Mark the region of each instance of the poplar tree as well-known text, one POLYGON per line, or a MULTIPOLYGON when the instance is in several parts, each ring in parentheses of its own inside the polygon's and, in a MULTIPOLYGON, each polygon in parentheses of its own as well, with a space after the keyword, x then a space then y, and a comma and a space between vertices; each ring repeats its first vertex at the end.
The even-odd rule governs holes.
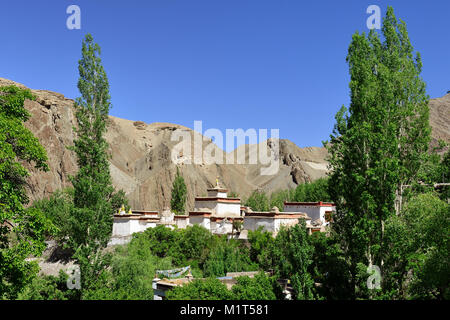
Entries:
POLYGON ((336 122, 330 143, 326 143, 330 156, 330 194, 337 206, 333 227, 341 239, 349 264, 354 298, 357 290, 358 270, 362 271, 362 266, 377 265, 383 270, 383 257, 380 250, 383 245, 384 223, 388 217, 400 212, 401 198, 401 186, 415 181, 421 162, 421 155, 427 151, 430 139, 428 98, 425 88, 425 84, 420 76, 422 65, 420 54, 414 53, 404 22, 396 19, 393 9, 389 7, 383 22, 382 31, 383 41, 374 29, 368 34, 355 32, 348 50, 347 62, 349 63, 351 100, 349 109, 342 107, 336 115, 336 122))
POLYGON ((172 211, 178 215, 184 214, 185 212, 185 207, 187 192, 186 183, 185 185, 184 179, 181 175, 177 166, 177 172, 173 184, 171 198, 171 207, 172 211))
POLYGON ((111 106, 108 80, 101 62, 99 45, 94 42, 92 36, 87 34, 82 44, 82 57, 79 61, 79 73, 78 88, 82 96, 77 98, 75 104, 78 128, 75 129, 77 137, 72 148, 76 153, 79 170, 75 176, 70 178, 74 188, 74 206, 70 216, 71 234, 68 241, 69 246, 74 250, 74 257, 80 267, 81 277, 81 293, 95 286, 96 280, 101 274, 108 262, 107 256, 102 253, 102 249, 105 248, 111 236, 114 210, 113 204, 115 195, 111 180, 109 164, 108 144, 104 138, 107 128, 109 110, 111 106))

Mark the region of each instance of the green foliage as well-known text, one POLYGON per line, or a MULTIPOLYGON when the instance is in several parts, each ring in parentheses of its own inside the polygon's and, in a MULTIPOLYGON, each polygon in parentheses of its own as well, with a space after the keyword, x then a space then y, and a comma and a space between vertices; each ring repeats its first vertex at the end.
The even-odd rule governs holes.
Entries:
POLYGON ((71 300, 75 298, 76 292, 75 290, 69 290, 67 287, 67 283, 68 275, 61 269, 58 277, 52 276, 40 276, 33 279, 32 283, 28 285, 18 297, 18 300, 71 300))
POLYGON ((209 230, 197 225, 188 227, 185 229, 171 229, 161 225, 154 228, 150 228, 139 234, 134 234, 134 239, 144 238, 149 241, 152 254, 161 258, 170 257, 175 267, 182 267, 189 265, 194 268, 197 275, 212 276, 224 276, 227 272, 250 271, 257 270, 257 265, 251 262, 248 248, 244 247, 236 240, 227 240, 226 238, 211 234, 209 230))
POLYGON ((209 278, 205 280, 194 280, 188 284, 182 286, 176 287, 171 290, 167 292, 166 297, 169 300, 232 300, 232 293, 227 289, 226 285, 220 282, 220 280, 213 278, 209 278))
POLYGON ((385 277, 383 281, 383 288, 389 298, 403 299, 408 298, 414 298, 427 299, 432 298, 449 299, 449 264, 450 258, 448 236, 450 232, 450 206, 435 195, 429 193, 414 196, 407 202, 401 215, 393 217, 386 222, 386 248, 385 277))
POLYGON ((328 185, 328 178, 320 178, 315 181, 310 183, 300 184, 297 187, 293 196, 293 201, 302 202, 317 202, 321 201, 326 202, 330 202, 331 198, 328 191, 329 186, 328 185))
POLYGON ((276 207, 281 211, 283 211, 284 207, 284 202, 287 201, 291 201, 293 198, 294 190, 281 190, 279 191, 273 192, 270 196, 270 208, 276 207))
POLYGON ((179 287, 177 287, 167 292, 166 297, 169 300, 275 300, 276 296, 274 292, 274 287, 276 283, 275 279, 269 277, 263 273, 258 273, 253 279, 247 276, 237 277, 237 283, 233 285, 232 290, 228 290, 225 284, 223 284, 220 280, 213 278, 208 278, 203 280, 197 279, 189 283, 179 287))
POLYGON ((244 204, 245 206, 249 206, 255 211, 269 211, 275 206, 282 212, 284 208, 284 202, 294 201, 301 202, 315 202, 322 201, 327 202, 332 201, 328 191, 328 178, 321 178, 312 182, 298 185, 295 189, 289 190, 281 190, 273 192, 268 196, 262 191, 257 190, 253 192, 244 204))
POLYGON ((335 236, 327 236, 325 233, 317 232, 312 234, 310 238, 312 246, 314 247, 314 253, 312 257, 312 263, 309 268, 309 271, 313 278, 315 283, 321 284, 316 288, 317 296, 329 300, 346 300, 350 298, 348 294, 351 290, 350 283, 350 275, 349 268, 344 252, 340 247, 339 243, 335 236))
POLYGON ((58 243, 63 244, 65 239, 71 234, 70 226, 68 223, 70 214, 73 208, 73 188, 65 188, 67 189, 55 191, 48 199, 41 199, 33 202, 32 207, 37 209, 43 212, 46 218, 50 220, 55 228, 52 231, 48 236, 52 236, 57 239, 58 243))
POLYGON ((151 253, 151 241, 145 237, 134 237, 130 243, 124 246, 118 246, 112 256, 110 267, 104 273, 102 281, 97 283, 94 289, 89 290, 84 296, 85 299, 118 300, 153 300, 153 296, 152 281, 155 276, 157 269, 168 269, 172 267, 171 258, 159 258, 151 253))
POLYGON ((137 239, 144 238, 150 243, 150 249, 153 254, 161 258, 171 257, 175 265, 180 265, 186 260, 181 248, 182 238, 182 233, 178 230, 172 230, 168 228, 163 225, 159 225, 154 228, 150 228, 146 230, 142 233, 138 233, 133 235, 133 239, 137 239))
POLYGON ((172 211, 176 214, 181 215, 185 213, 185 206, 187 194, 187 189, 184 180, 179 171, 178 167, 177 166, 177 171, 174 182, 173 183, 171 199, 171 207, 172 211))
POLYGON ((243 228, 243 221, 239 220, 233 220, 232 223, 232 229, 233 233, 235 231, 238 233, 240 233, 243 228))
POLYGON ((236 192, 232 191, 228 193, 227 197, 230 198, 239 198, 239 194, 236 192))
POLYGON ((100 48, 93 40, 92 36, 87 34, 82 44, 82 57, 79 61, 79 74, 78 87, 82 96, 76 99, 75 107, 78 127, 74 128, 77 134, 72 150, 76 153, 79 171, 70 179, 74 188, 73 207, 69 216, 69 228, 71 233, 67 241, 70 248, 75 252, 74 257, 79 265, 81 273, 81 290, 87 292, 103 272, 108 263, 108 256, 101 253, 102 249, 106 247, 111 235, 114 211, 113 204, 117 205, 109 169, 108 144, 104 138, 107 128, 108 115, 110 107, 110 100, 108 80, 100 59, 100 48))
POLYGON ((313 299, 313 292, 314 282, 308 270, 312 262, 312 257, 314 249, 310 242, 309 236, 306 229, 306 225, 304 219, 299 219, 299 224, 289 228, 282 228, 276 236, 273 254, 276 262, 276 272, 280 277, 290 279, 294 290, 294 296, 296 299, 303 300, 313 299))
POLYGON ((247 200, 244 205, 250 207, 254 211, 269 211, 270 209, 269 204, 269 200, 267 196, 264 192, 256 190, 250 195, 250 196, 247 200))
POLYGON ((51 225, 40 210, 34 209, 25 209, 28 199, 26 192, 26 178, 30 175, 22 164, 25 162, 31 164, 38 170, 48 171, 47 158, 45 150, 40 144, 38 140, 23 124, 29 119, 30 115, 24 107, 25 99, 33 100, 35 99, 29 90, 20 89, 15 86, 0 87, 0 299, 15 298, 22 289, 33 280, 38 270, 37 263, 25 261, 30 255, 39 256, 45 248, 44 237, 51 225))
MULTIPOLYGON (((343 107, 336 116, 336 124, 328 148, 330 156, 329 160, 332 170, 329 183, 330 196, 337 205, 337 213, 334 218, 333 228, 340 237, 342 246, 345 250, 351 266, 352 286, 357 290, 356 278, 358 262, 366 266, 371 263, 380 266, 383 259, 382 250, 383 244, 383 225, 396 211, 395 200, 402 184, 408 184, 417 180, 417 174, 423 161, 423 154, 427 151, 430 137, 428 97, 425 91, 425 84, 420 77, 422 66, 420 55, 413 56, 413 51, 404 22, 398 22, 390 6, 383 21, 382 33, 385 41, 380 40, 378 34, 372 29, 369 35, 354 33, 348 52, 347 61, 349 65, 350 77, 351 102, 348 111, 343 107)), ((349 293, 355 299, 357 292, 349 293)))
POLYGON ((262 270, 270 270, 274 268, 274 259, 273 255, 275 240, 270 232, 263 231, 263 227, 260 227, 254 231, 248 230, 248 240, 250 244, 250 257, 251 261, 258 263, 258 264, 262 270))
POLYGON ((210 253, 205 262, 203 270, 205 276, 210 277, 214 276, 215 277, 225 276, 229 272, 256 271, 258 268, 257 264, 251 262, 248 248, 239 245, 239 241, 232 239, 228 240, 225 238, 218 238, 217 243, 210 249, 210 253))
POLYGON ((181 230, 180 248, 185 260, 192 260, 197 261, 201 266, 209 254, 210 248, 215 244, 215 240, 213 235, 210 231, 203 227, 198 225, 189 226, 185 229, 181 230))
POLYGON ((233 299, 238 300, 276 300, 276 296, 273 290, 274 283, 274 279, 269 278, 267 275, 261 272, 253 278, 247 276, 239 277, 237 279, 237 283, 232 287, 233 299))

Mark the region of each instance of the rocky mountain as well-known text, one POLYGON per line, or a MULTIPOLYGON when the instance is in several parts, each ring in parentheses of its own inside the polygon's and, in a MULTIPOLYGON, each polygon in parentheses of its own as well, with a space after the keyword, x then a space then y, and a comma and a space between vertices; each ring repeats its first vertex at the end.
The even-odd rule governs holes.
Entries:
MULTIPOLYGON (((437 146, 440 139, 448 143, 450 142, 450 90, 446 95, 440 98, 431 99, 429 103, 430 109, 430 122, 432 129, 432 139, 431 146, 437 146)), ((443 151, 447 151, 448 147, 443 150, 443 151)))
MULTIPOLYGON (((206 195, 206 189, 216 184, 216 178, 229 189, 245 199, 253 190, 258 189, 270 192, 282 189, 293 188, 298 184, 317 179, 326 175, 327 163, 325 159, 327 155, 326 149, 319 147, 300 148, 288 140, 278 140, 278 153, 276 140, 270 139, 257 145, 243 145, 230 153, 226 153, 213 144, 211 140, 186 127, 168 123, 155 123, 147 124, 141 121, 132 121, 111 116, 106 138, 110 145, 112 181, 116 188, 124 190, 133 209, 152 209, 161 210, 170 203, 171 189, 177 166, 184 178, 188 189, 188 199, 187 210, 192 209, 195 196, 206 195), (196 140, 201 141, 202 149, 216 159, 223 159, 222 164, 211 163, 208 159, 196 156, 194 147, 189 145, 189 139, 192 143, 196 140), (266 164, 249 164, 263 146, 268 148, 266 164), (275 164, 274 174, 261 175, 261 171, 268 167, 270 163, 275 164), (240 154, 245 159, 244 164, 236 164, 240 154), (226 160, 235 159, 232 164, 226 160), (185 161, 192 159, 190 164, 185 161)), ((36 97, 36 101, 26 101, 25 106, 33 115, 26 125, 38 138, 47 151, 49 159, 50 171, 45 173, 37 172, 33 169, 29 181, 31 199, 47 197, 56 190, 71 185, 67 177, 76 173, 77 169, 75 154, 66 147, 72 144, 74 137, 73 127, 76 123, 73 105, 74 101, 65 97, 61 94, 44 90, 31 90, 36 97)), ((449 118, 450 94, 441 98, 431 100, 430 105, 434 139, 450 141, 449 118)), ((25 86, 0 77, 0 86, 14 84, 23 88, 25 86)))

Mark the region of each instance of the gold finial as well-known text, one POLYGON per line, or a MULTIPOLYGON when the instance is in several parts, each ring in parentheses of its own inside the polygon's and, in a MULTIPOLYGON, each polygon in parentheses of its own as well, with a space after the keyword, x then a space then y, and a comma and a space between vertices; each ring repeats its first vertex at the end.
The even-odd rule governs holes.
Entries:
POLYGON ((130 207, 128 214, 130 214, 131 216, 132 212, 131 208, 130 207))
POLYGON ((219 188, 219 176, 217 176, 216 179, 216 187, 219 188))

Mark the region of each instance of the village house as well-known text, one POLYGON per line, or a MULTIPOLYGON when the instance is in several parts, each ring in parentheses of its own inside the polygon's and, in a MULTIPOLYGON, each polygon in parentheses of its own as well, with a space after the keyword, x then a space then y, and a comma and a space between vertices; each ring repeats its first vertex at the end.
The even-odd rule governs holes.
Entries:
POLYGON ((329 225, 333 215, 336 211, 336 204, 319 201, 321 202, 284 202, 284 212, 303 212, 307 214, 311 219, 311 224, 317 226, 324 226, 329 225))

